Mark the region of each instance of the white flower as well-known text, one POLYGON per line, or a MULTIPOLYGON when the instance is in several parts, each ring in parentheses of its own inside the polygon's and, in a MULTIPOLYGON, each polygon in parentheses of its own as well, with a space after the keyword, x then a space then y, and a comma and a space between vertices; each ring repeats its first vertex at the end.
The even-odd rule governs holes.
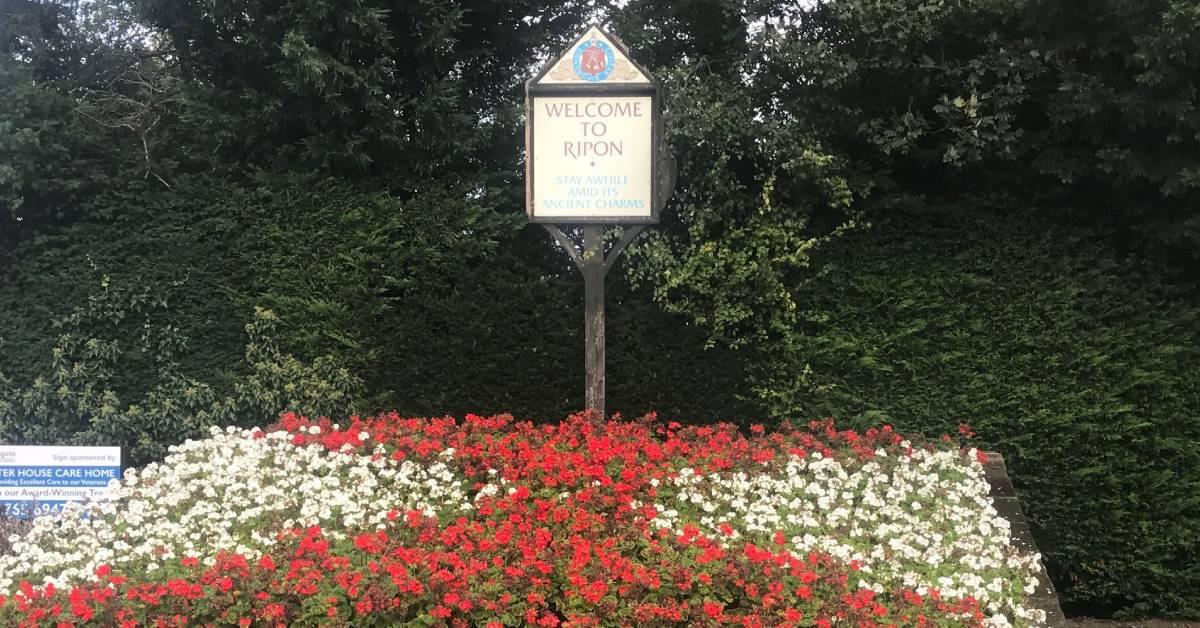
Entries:
POLYGON ((464 511, 471 507, 463 481, 443 462, 424 466, 413 462, 329 452, 319 445, 296 447, 287 432, 276 432, 254 439, 252 430, 211 430, 212 438, 179 444, 162 463, 127 472, 125 479, 111 484, 109 502, 68 504, 59 516, 38 518, 26 535, 12 539, 13 554, 0 556, 0 595, 9 594, 19 580, 41 581, 52 577, 60 586, 89 578, 99 564, 153 570, 161 568, 160 561, 183 555, 196 556, 209 565, 219 550, 232 550, 255 557, 276 541, 275 531, 297 526, 322 525, 333 538, 386 521, 389 509, 419 509, 429 514, 464 511), (275 528, 262 527, 272 521, 275 528))
POLYGON ((910 454, 878 457, 865 463, 853 458, 826 457, 814 451, 806 458, 793 456, 780 473, 753 475, 737 472, 702 474, 685 467, 670 482, 677 490, 673 500, 654 504, 659 514, 651 524, 679 532, 684 524, 697 522, 717 539, 729 540, 717 528, 723 521, 732 524, 735 538, 748 534, 768 535, 784 529, 795 552, 821 551, 844 561, 857 561, 872 580, 861 585, 879 591, 901 586, 914 587, 922 594, 935 586, 946 600, 973 596, 992 613, 986 625, 1002 627, 1019 618, 1023 624, 1038 624, 1020 602, 1028 588, 1013 584, 1012 572, 1031 574, 1039 568, 1037 555, 1022 554, 1008 543, 1008 523, 992 508, 981 466, 956 452, 915 450, 910 454))

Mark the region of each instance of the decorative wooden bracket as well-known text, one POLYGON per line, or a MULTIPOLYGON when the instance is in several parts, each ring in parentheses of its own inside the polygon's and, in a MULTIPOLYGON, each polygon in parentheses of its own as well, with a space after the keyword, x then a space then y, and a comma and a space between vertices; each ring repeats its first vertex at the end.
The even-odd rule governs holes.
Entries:
POLYGON ((543 226, 555 239, 559 244, 568 254, 577 267, 582 271, 583 263, 577 244, 568 237, 557 225, 549 224, 543 224, 543 226))
MULTIPOLYGON (((625 227, 621 236, 618 240, 604 255, 602 276, 606 276, 618 259, 623 251, 645 230, 645 225, 633 225, 625 227)), ((551 234, 558 243, 568 254, 575 265, 582 273, 585 267, 584 252, 584 245, 573 240, 569 235, 556 225, 543 223, 543 227, 551 234)), ((604 227, 597 225, 586 225, 584 229, 595 229, 604 227)))

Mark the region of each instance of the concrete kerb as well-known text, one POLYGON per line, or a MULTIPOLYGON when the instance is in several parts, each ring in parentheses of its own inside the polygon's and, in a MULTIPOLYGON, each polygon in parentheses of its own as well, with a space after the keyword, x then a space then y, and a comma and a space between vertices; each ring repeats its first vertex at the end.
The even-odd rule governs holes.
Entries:
MULTIPOLYGON (((1039 551, 1008 474, 1005 462, 1001 454, 994 452, 986 452, 985 473, 991 488, 990 495, 999 514, 1010 523, 1010 540, 1013 545, 1025 551, 1039 551)), ((1047 574, 1043 563, 1037 574, 1039 583, 1037 589, 1029 600, 1029 606, 1043 610, 1046 614, 1046 625, 1055 628, 1062 628, 1066 626, 1065 617, 1061 609, 1056 592, 1047 574)))

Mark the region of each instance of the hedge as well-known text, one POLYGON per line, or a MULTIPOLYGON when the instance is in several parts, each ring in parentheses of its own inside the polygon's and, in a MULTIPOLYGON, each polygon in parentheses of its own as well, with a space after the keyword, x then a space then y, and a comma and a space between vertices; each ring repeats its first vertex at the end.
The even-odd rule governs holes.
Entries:
POLYGON ((831 415, 862 424, 892 421, 902 430, 937 433, 967 420, 985 444, 1003 453, 1068 612, 1200 616, 1200 322, 1194 296, 1157 282, 1154 268, 1123 259, 1088 234, 1052 227, 1023 215, 1001 217, 955 208, 903 214, 837 243, 827 250, 828 271, 806 289, 808 332, 799 353, 808 359, 812 372, 801 376, 785 362, 764 362, 757 374, 775 416, 831 415))

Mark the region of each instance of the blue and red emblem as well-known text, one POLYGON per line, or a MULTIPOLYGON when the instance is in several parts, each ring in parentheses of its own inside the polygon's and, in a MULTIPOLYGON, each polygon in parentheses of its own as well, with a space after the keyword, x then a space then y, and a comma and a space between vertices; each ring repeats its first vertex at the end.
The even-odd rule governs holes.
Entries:
POLYGON ((605 42, 598 39, 590 39, 579 44, 574 53, 573 60, 573 67, 577 76, 586 81, 603 81, 613 72, 615 65, 615 57, 612 48, 605 42))

